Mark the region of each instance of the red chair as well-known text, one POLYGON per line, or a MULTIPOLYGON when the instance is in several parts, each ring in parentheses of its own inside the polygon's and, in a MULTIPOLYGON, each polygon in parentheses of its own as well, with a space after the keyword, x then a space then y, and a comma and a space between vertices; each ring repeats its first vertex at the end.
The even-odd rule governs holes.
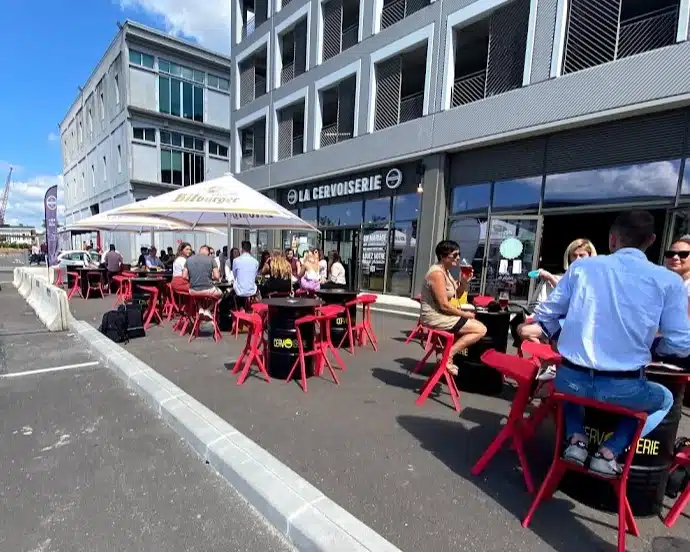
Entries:
POLYGON ((175 296, 175 292, 170 281, 165 286, 165 290, 164 294, 165 296, 163 310, 163 317, 167 320, 165 321, 170 321, 179 312, 180 308, 177 303, 175 296))
POLYGON ((250 307, 253 313, 260 315, 265 322, 268 315, 268 305, 258 302, 260 303, 253 303, 250 307))
POLYGON ((339 354, 333 345, 330 338, 331 322, 338 314, 333 309, 314 315, 303 316, 295 321, 297 336, 299 355, 286 379, 286 383, 291 381, 298 365, 300 369, 302 390, 307 393, 306 357, 316 356, 317 364, 314 371, 316 375, 321 375, 324 362, 327 367, 334 382, 339 386, 339 381, 327 355, 328 351, 332 353, 341 370, 345 371, 345 367, 339 354), (301 328, 306 325, 317 326, 312 350, 305 351, 301 328))
POLYGON ((201 323, 205 320, 211 323, 213 328, 213 336, 214 342, 218 342, 222 337, 217 320, 217 310, 222 296, 203 293, 189 294, 191 307, 194 314, 194 319, 188 342, 190 342, 194 339, 199 336, 201 323))
POLYGON ((444 377, 456 411, 460 412, 459 393, 453 376, 448 372, 447 367, 450 355, 450 350, 455 340, 455 336, 451 333, 424 326, 425 330, 429 336, 427 343, 425 356, 418 362, 412 372, 414 374, 418 373, 431 355, 436 352, 440 357, 432 374, 427 380, 420 390, 420 395, 416 401, 417 406, 422 405, 442 377, 444 377))
MULTIPOLYGON (((425 340, 428 336, 426 331, 421 321, 421 315, 416 325, 412 332, 408 336, 404 343, 409 344, 415 337, 419 336, 420 344, 423 345, 425 340)), ((421 294, 414 297, 414 301, 421 303, 421 294)))
MULTIPOLYGON (((672 527, 684 510, 690 500, 690 485, 687 485, 671 508, 664 519, 664 524, 668 527, 672 527)), ((673 472, 681 466, 690 466, 690 447, 687 447, 676 454, 670 471, 673 472)))
POLYGON ((194 309, 194 304, 191 299, 191 295, 186 291, 177 291, 177 303, 179 309, 177 313, 179 317, 173 326, 173 331, 177 332, 181 336, 185 334, 188 326, 193 325, 195 316, 194 309))
POLYGON ((86 299, 90 298, 91 291, 100 293, 103 298, 105 297, 105 292, 103 286, 102 280, 102 276, 101 272, 97 271, 87 271, 86 276, 87 282, 86 299))
POLYGON ((247 313, 243 311, 238 311, 234 314, 239 318, 248 326, 247 339, 243 350, 235 364, 232 373, 236 374, 241 371, 236 383, 238 385, 242 385, 248 376, 252 365, 255 364, 264 377, 267 382, 271 381, 265 365, 265 343, 263 337, 263 320, 260 315, 253 313, 247 313))
POLYGON ((131 281, 127 278, 120 274, 111 277, 113 281, 117 282, 117 288, 116 297, 113 306, 115 309, 120 303, 124 304, 132 300, 132 288, 131 281))
POLYGON ((57 287, 61 287, 64 285, 63 280, 63 272, 61 268, 57 267, 58 268, 54 268, 54 280, 52 284, 57 287))
POLYGON ((346 310, 347 324, 347 332, 343 337, 338 345, 338 349, 342 347, 347 338, 349 341, 349 352, 354 355, 354 345, 355 341, 361 346, 365 346, 365 335, 372 345, 374 351, 378 351, 377 345, 378 341, 371 323, 371 305, 377 302, 377 297, 372 294, 363 294, 348 302, 344 306, 346 310), (362 318, 360 322, 357 322, 356 315, 356 309, 358 305, 362 305, 362 318), (352 319, 350 312, 351 307, 355 307, 355 320, 352 319))
POLYGON ((627 499, 627 481, 639 439, 648 414, 581 397, 559 393, 554 393, 552 397, 557 409, 557 428, 555 442, 553 462, 529 510, 522 523, 522 527, 528 527, 537 508, 542 501, 551 497, 556 490, 561 480, 567 471, 573 471, 608 482, 612 485, 618 499, 618 552, 625 552, 626 531, 639 538, 640 534, 627 499), (573 403, 587 408, 591 408, 611 413, 615 415, 631 417, 637 420, 637 427, 631 445, 624 454, 624 461, 621 476, 611 479, 599 476, 590 472, 587 467, 575 464, 563 459, 561 453, 565 439, 564 432, 563 407, 565 402, 573 403))
MULTIPOLYGON (((537 429, 550 413, 555 412, 555 406, 549 397, 553 391, 552 381, 542 382, 535 381, 533 385, 532 398, 541 393, 542 388, 546 391, 540 405, 536 408, 526 420, 525 437, 529 437, 533 436, 537 429)), ((529 358, 539 369, 544 362, 552 364, 560 365, 562 361, 561 357, 551 346, 547 344, 528 341, 524 341, 518 350, 518 356, 525 358, 529 358)))
POLYGON ((72 286, 69 291, 67 295, 68 302, 76 292, 80 295, 78 296, 83 298, 83 295, 81 293, 81 277, 78 272, 67 272, 68 282, 70 277, 72 280, 72 286))
POLYGON ((144 313, 144 329, 148 329, 155 317, 158 324, 162 325, 163 321, 159 309, 159 289, 155 286, 146 286, 140 285, 139 289, 149 295, 147 307, 144 313))
POLYGON ((478 296, 473 299, 473 303, 474 307, 487 308, 489 304, 495 301, 495 298, 491 296, 478 296))

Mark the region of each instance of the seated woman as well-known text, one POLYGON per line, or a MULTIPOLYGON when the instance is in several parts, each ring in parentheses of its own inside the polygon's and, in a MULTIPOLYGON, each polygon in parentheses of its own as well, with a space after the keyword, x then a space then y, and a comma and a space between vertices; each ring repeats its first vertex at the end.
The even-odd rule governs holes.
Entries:
POLYGON ((453 375, 457 375, 458 369, 453 362, 454 357, 457 353, 479 341, 487 332, 486 326, 475 319, 475 313, 471 311, 465 311, 450 304, 451 300, 463 294, 467 289, 469 278, 462 276, 460 282, 456 282, 450 273, 450 269, 457 266, 460 256, 459 243, 449 240, 443 240, 437 244, 435 251, 439 263, 431 266, 425 276, 421 296, 421 308, 420 321, 426 326, 455 334, 456 339, 451 349, 447 367, 448 371, 453 375))
POLYGON ((183 276, 187 258, 192 255, 192 248, 190 244, 186 242, 182 242, 178 247, 177 255, 172 267, 173 275, 171 283, 173 290, 177 292, 189 292, 189 280, 185 279, 183 276))
MULTIPOLYGON (((581 258, 594 257, 598 255, 593 244, 590 240, 581 238, 573 241, 569 244, 565 251, 563 261, 564 273, 556 275, 542 269, 539 270, 540 285, 536 294, 536 303, 533 307, 547 298, 553 288, 555 288, 559 281, 572 263, 581 258)), ((541 327, 530 322, 525 322, 525 317, 521 314, 515 316, 511 322, 511 331, 517 347, 523 340, 535 341, 539 341, 542 335, 541 327)))
POLYGON ((664 264, 667 268, 676 273, 682 278, 689 297, 689 315, 690 313, 690 234, 680 238, 673 243, 668 250, 664 252, 664 264))
POLYGON ((267 296, 274 293, 288 294, 292 292, 292 270, 290 264, 280 251, 276 251, 268 264, 269 268, 262 288, 262 295, 267 296))
POLYGON ((318 261, 312 251, 307 251, 304 256, 300 271, 300 289, 308 292, 312 292, 320 290, 320 281, 318 261))
POLYGON ((327 270, 327 281, 321 286, 324 288, 346 288, 347 284, 346 277, 346 272, 341 260, 339 253, 335 250, 331 250, 328 255, 327 270))

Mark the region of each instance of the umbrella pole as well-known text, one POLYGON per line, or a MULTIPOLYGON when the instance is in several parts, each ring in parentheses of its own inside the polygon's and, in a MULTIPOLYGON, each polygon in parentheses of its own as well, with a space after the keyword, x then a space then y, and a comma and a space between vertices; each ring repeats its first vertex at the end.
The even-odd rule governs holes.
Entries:
POLYGON ((154 247, 154 232, 153 228, 151 228, 150 233, 150 248, 153 247, 154 247))
POLYGON ((227 237, 228 251, 232 250, 233 244, 233 239, 232 230, 231 219, 229 215, 226 215, 227 219, 227 237))

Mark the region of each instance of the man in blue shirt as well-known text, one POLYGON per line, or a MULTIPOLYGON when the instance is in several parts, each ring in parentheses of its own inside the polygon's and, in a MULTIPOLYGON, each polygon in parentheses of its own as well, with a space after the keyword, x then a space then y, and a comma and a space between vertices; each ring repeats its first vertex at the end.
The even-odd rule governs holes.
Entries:
POLYGON ((145 257, 145 261, 146 267, 150 269, 154 268, 158 269, 162 268, 162 264, 161 260, 157 256, 157 249, 154 247, 150 247, 149 254, 145 257))
MULTIPOLYGON (((537 307, 534 317, 548 339, 558 336, 558 349, 564 363, 558 368, 554 385, 557 391, 593 399, 649 413, 642 435, 648 435, 661 421, 673 405, 672 394, 663 386, 645 379, 644 368, 651 360, 651 349, 657 332, 661 334, 655 353, 686 358, 690 353, 690 323, 687 310, 687 294, 678 275, 648 261, 644 252, 655 240, 653 216, 648 212, 637 211, 620 214, 610 229, 609 247, 613 254, 577 260, 568 270, 548 299, 537 307)), ((613 434, 590 459, 589 470, 606 477, 616 477, 622 470, 615 459, 631 444, 637 421, 627 417, 621 421, 613 434)), ((564 410, 566 432, 569 444, 564 454, 566 460, 583 465, 588 457, 588 440, 584 428, 584 413, 578 405, 566 404, 564 410)))
POLYGON ((248 240, 241 243, 241 255, 234 260, 232 264, 232 270, 234 278, 233 288, 237 297, 238 308, 247 308, 248 299, 256 295, 257 291, 256 279, 258 270, 258 262, 251 254, 251 244, 248 240))

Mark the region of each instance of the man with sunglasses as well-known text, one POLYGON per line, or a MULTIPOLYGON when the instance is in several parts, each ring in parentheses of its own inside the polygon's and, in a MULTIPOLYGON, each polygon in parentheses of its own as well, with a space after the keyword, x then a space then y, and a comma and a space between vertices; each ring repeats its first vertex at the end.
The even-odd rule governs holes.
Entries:
MULTIPOLYGON (((582 259, 571 266, 547 300, 541 303, 535 311, 535 320, 541 326, 546 338, 551 338, 559 332, 558 349, 564 361, 557 371, 553 386, 558 391, 650 413, 641 436, 647 435, 658 426, 673 405, 673 397, 668 389, 645 378, 644 367, 652 360, 651 351, 657 331, 662 336, 656 344, 655 353, 663 356, 686 357, 690 354, 690 324, 687 294, 680 278, 663 268, 648 261, 644 252, 655 240, 653 215, 644 211, 633 211, 619 215, 610 229, 609 244, 611 255, 582 259)), ((636 427, 635 419, 624 418, 620 422, 612 436, 604 441, 589 462, 589 470, 603 477, 617 477, 622 471, 616 459, 631 443, 636 427)), ((584 428, 584 413, 578 405, 565 404, 564 413, 568 445, 564 454, 564 459, 583 466, 588 458, 588 440, 584 428)))
POLYGON ((680 276, 684 284, 687 291, 689 301, 688 310, 690 316, 690 235, 685 235, 673 243, 668 250, 664 252, 664 264, 667 268, 680 276))

